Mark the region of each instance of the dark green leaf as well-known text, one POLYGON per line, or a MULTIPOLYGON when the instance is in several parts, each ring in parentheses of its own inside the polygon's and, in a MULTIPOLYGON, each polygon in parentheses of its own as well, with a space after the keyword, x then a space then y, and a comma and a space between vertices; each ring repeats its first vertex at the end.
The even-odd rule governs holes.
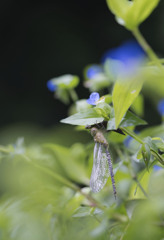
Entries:
POLYGON ((146 169, 149 169, 149 165, 151 156, 150 147, 146 142, 143 146, 142 144, 141 151, 146 167, 148 168, 146 169))
MULTIPOLYGON (((126 117, 123 117, 121 122, 119 126, 120 127, 136 126, 139 125, 145 125, 146 123, 145 121, 138 117, 134 114, 132 112, 128 111, 125 116, 126 117)), ((108 122, 107 126, 107 130, 113 130, 117 129, 115 125, 115 117, 111 118, 110 119, 108 122)))

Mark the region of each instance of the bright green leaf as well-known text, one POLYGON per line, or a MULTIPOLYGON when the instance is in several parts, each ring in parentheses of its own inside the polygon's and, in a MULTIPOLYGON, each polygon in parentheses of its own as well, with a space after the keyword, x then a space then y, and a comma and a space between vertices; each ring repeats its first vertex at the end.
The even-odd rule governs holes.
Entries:
POLYGON ((144 100, 143 95, 139 94, 136 98, 131 106, 132 110, 134 110, 135 113, 140 116, 143 116, 144 112, 144 100))
POLYGON ((115 15, 118 22, 119 23, 122 25, 124 25, 127 29, 132 30, 133 30, 140 25, 139 24, 143 22, 151 13, 158 4, 160 0, 135 0, 131 1, 127 0, 107 0, 107 3, 109 8, 115 15))
POLYGON ((115 116, 115 123, 117 129, 123 117, 135 99, 138 95, 141 90, 143 83, 140 79, 136 78, 135 78, 131 80, 118 80, 114 86, 113 93, 113 101, 115 116))

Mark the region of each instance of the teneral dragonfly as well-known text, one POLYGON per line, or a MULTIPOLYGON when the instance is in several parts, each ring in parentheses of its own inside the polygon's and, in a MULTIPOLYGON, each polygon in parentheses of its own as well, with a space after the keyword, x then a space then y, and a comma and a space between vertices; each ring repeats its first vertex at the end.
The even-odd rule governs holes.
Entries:
POLYGON ((95 192, 99 192, 105 185, 110 175, 111 179, 113 190, 114 196, 116 199, 116 188, 115 183, 113 170, 111 156, 109 150, 109 146, 107 141, 105 137, 104 136, 103 131, 94 126, 88 126, 85 128, 90 128, 91 130, 91 135, 93 136, 95 144, 94 149, 93 166, 90 181, 90 186, 92 191, 95 192))

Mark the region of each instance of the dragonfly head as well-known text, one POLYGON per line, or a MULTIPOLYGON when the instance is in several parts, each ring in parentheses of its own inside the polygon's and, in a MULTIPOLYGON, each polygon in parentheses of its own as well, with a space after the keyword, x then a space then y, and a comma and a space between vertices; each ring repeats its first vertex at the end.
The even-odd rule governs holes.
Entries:
POLYGON ((91 134, 93 137, 97 134, 98 130, 96 127, 92 127, 94 128, 91 128, 91 134))

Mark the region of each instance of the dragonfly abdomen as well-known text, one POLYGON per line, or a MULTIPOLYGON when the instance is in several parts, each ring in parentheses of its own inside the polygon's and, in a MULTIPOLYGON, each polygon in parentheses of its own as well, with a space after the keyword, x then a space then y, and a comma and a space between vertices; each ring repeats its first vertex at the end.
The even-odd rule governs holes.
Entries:
POLYGON ((114 196, 116 200, 116 193, 117 195, 116 189, 114 177, 113 169, 111 157, 110 153, 108 149, 108 147, 105 148, 105 149, 107 157, 109 168, 111 178, 113 190, 114 196))

